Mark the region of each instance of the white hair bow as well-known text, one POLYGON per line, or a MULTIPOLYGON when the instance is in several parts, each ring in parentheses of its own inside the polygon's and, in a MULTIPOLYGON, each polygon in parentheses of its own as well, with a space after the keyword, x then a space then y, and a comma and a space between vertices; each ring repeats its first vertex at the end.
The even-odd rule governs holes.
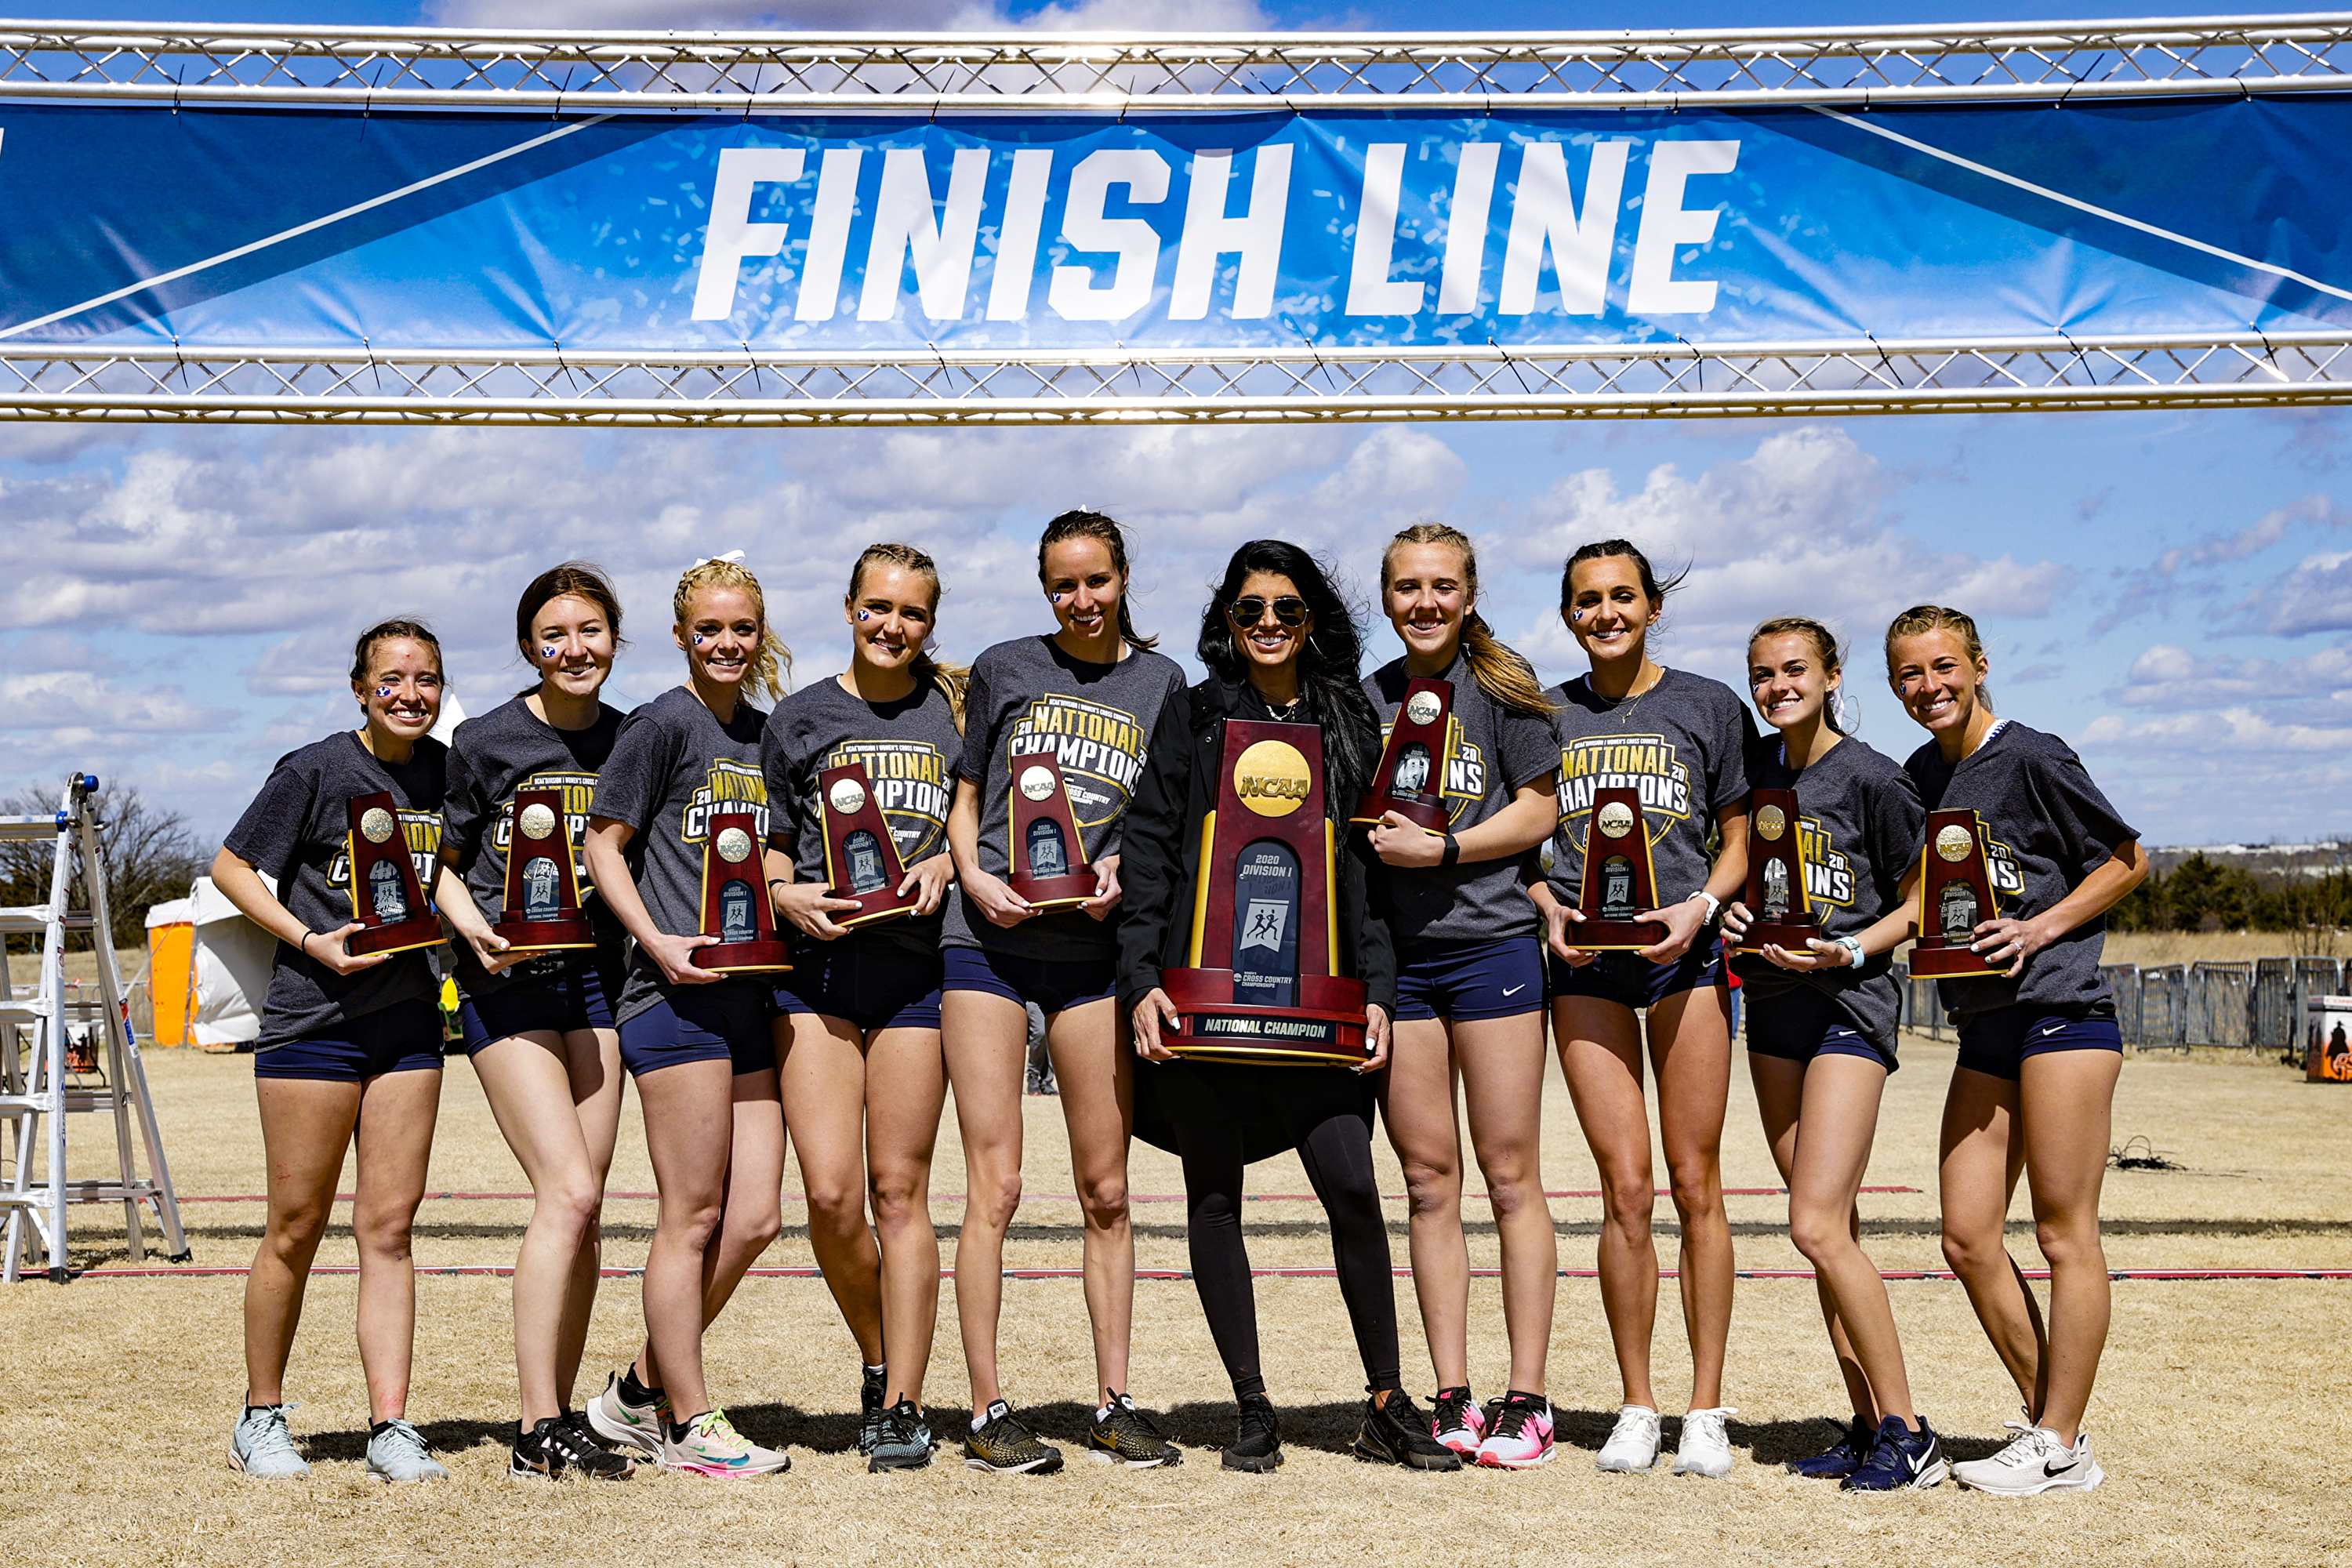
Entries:
POLYGON ((691 564, 697 566, 713 562, 731 563, 740 563, 745 558, 746 552, 739 548, 713 557, 698 558, 691 564))

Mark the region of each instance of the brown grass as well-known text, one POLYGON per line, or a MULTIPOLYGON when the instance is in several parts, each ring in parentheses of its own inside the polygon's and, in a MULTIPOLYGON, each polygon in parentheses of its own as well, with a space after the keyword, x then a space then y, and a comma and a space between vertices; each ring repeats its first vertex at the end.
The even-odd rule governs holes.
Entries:
MULTIPOLYGON (((247 1483, 221 1459, 240 1383, 236 1278, 25 1284, 0 1295, 0 1402, 17 1441, 0 1487, 15 1560, 60 1563, 469 1562, 491 1555, 574 1563, 868 1562, 1236 1563, 1418 1560, 1436 1551, 1561 1563, 1853 1561, 2352 1563, 2341 1471, 2352 1380, 2338 1352, 2350 1286, 2322 1282, 2123 1282, 2093 1423, 2111 1481, 2092 1496, 2012 1506, 1955 1490, 1868 1500, 1783 1476, 1777 1462, 1819 1444, 1840 1405, 1809 1284, 1742 1281, 1728 1381, 1740 1466, 1726 1482, 1600 1476, 1590 1465, 1618 1392, 1592 1281, 1561 1282, 1549 1384, 1563 1415, 1560 1461, 1537 1473, 1413 1477, 1346 1458, 1360 1377, 1330 1280, 1259 1281, 1269 1379, 1286 1411, 1292 1461, 1272 1479, 1223 1473, 1211 1450, 1226 1431, 1227 1395, 1189 1283, 1139 1283, 1134 1387, 1196 1451, 1180 1470, 1129 1475, 1077 1462, 1059 1478, 994 1479, 963 1471, 951 1447, 927 1472, 868 1478, 854 1458, 855 1348, 816 1280, 751 1280, 711 1333, 712 1379, 749 1432, 795 1449, 792 1475, 735 1487, 647 1474, 623 1487, 527 1489, 502 1479, 512 1389, 504 1280, 425 1278, 413 1413, 457 1473, 451 1485, 386 1492, 363 1479, 364 1399, 351 1340, 352 1281, 319 1279, 291 1375, 296 1427, 318 1468, 307 1485, 247 1483)), ((2145 1058, 2129 1065, 2117 1100, 2116 1138, 2142 1133, 2185 1171, 2113 1173, 2105 1204, 2115 1267, 2341 1266, 2352 1259, 2352 1204, 2341 1179, 2352 1095, 2263 1066, 2145 1058)), ((1955 1284, 1893 1285, 1919 1400, 1965 1458, 1990 1450, 2014 1402, 1955 1284)), ((247 1062, 172 1051, 149 1058, 183 1194, 251 1193, 262 1183, 247 1062)), ((1079 1286, 1059 1281, 1008 1284, 1004 1357, 1014 1393, 1056 1435, 1076 1436, 1090 1376, 1079 1286)), ((1952 1049, 1915 1037, 1890 1089, 1871 1182, 1932 1189, 1935 1122, 1952 1049)), ((1011 1264, 1075 1264, 1077 1215, 1054 1103, 1032 1100, 1030 1193, 1011 1264)), ((435 1187, 511 1191, 518 1175, 462 1063, 448 1072, 435 1187)), ((522 1204, 431 1201, 420 1219, 420 1262, 510 1262, 522 1204)), ((1887 1268, 1937 1266, 1932 1191, 1865 1199, 1874 1256, 1887 1268)), ((1253 1254, 1261 1265, 1328 1262, 1313 1204, 1253 1205, 1253 1254)), ((199 1264, 243 1265, 255 1242, 257 1205, 187 1205, 199 1264)), ((1777 1197, 1730 1199, 1743 1268, 1797 1267, 1777 1197)), ((1547 1184, 1591 1188, 1592 1166, 1556 1078, 1547 1097, 1547 1184)), ((629 1354, 639 1328, 633 1280, 608 1281, 588 1358, 595 1378, 629 1354)), ((1736 1086, 1725 1154, 1727 1185, 1774 1184, 1743 1082, 1736 1086)), ((1504 1344, 1495 1282, 1474 1287, 1474 1368, 1482 1392, 1499 1392, 1504 1344)), ((1140 1262, 1182 1267, 1181 1205, 1137 1205, 1140 1262)), ((950 1426, 963 1399, 950 1293, 944 1304, 930 1390, 950 1426)), ((1565 1266, 1590 1266, 1597 1203, 1556 1199, 1565 1266)), ((120 1262, 119 1213, 80 1211, 77 1262, 120 1262)), ((1671 1289, 1657 1335, 1663 1395, 1672 1408, 1687 1378, 1671 1289)), ((614 1200, 608 1262, 641 1259, 650 1205, 614 1200)), ((1179 1193, 1173 1161, 1139 1145, 1134 1192, 1179 1193)), ((641 1137, 626 1126, 614 1189, 649 1186, 641 1137)), ((1258 1192, 1305 1193, 1304 1175, 1287 1156, 1252 1173, 1258 1192)), ((1427 1394, 1409 1291, 1400 1280, 1409 1382, 1427 1394)), ((1473 1262, 1496 1261, 1491 1225, 1471 1202, 1473 1262)), ((950 1120, 935 1188, 961 1191, 950 1120)), ((807 1263, 805 1235, 791 1228, 766 1262, 807 1263)), ((348 1234, 335 1236, 321 1261, 350 1261, 348 1234)), ((2012 1246, 2032 1265, 2030 1226, 2012 1246)))
POLYGON ((2104 961, 2111 963, 2165 964, 2210 961, 2243 962, 2263 958, 2294 956, 2352 957, 2352 932, 2338 931, 2284 932, 2187 932, 2107 933, 2104 961))

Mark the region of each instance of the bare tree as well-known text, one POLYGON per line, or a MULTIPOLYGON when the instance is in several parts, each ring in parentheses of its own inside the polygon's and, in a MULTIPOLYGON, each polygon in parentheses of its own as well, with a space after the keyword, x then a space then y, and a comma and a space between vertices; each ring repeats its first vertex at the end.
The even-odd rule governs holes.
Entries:
MULTIPOLYGON (((181 813, 152 806, 135 785, 103 788, 97 797, 100 853, 106 871, 111 933, 119 947, 143 943, 144 916, 151 905, 184 896, 194 879, 204 871, 208 857, 181 813)), ((47 901, 54 860, 55 840, 45 837, 0 842, 0 905, 22 907, 47 901)), ((61 791, 26 789, 0 799, 0 816, 49 816, 57 810, 61 791)), ((30 951, 36 938, 10 938, 12 951, 30 951)))

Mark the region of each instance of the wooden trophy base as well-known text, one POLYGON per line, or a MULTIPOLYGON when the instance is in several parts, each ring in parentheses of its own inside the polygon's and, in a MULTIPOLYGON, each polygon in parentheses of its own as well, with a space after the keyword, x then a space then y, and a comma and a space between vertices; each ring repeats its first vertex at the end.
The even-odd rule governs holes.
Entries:
POLYGON ((1380 825, 1385 814, 1392 812, 1433 836, 1443 837, 1449 829, 1451 818, 1444 807, 1383 795, 1370 795, 1360 800, 1350 819, 1351 825, 1370 826, 1380 825))
POLYGON ((741 942, 711 944, 694 950, 689 958, 696 967, 719 973, 736 974, 787 972, 792 969, 790 942, 782 941, 753 941, 741 942))
POLYGON ((1051 878, 1009 879, 1008 884, 1013 893, 1036 910, 1045 912, 1074 908, 1093 899, 1097 893, 1097 878, 1090 870, 1051 878))
POLYGON ((540 952, 593 949, 597 944, 593 928, 584 914, 543 921, 505 921, 492 925, 492 933, 505 941, 511 952, 540 952))
POLYGON ((1907 961, 1910 974, 1916 978, 1936 978, 2008 977, 2013 972, 1997 968, 1965 943, 1948 943, 1939 938, 1921 938, 1915 942, 1907 961))
POLYGON ((1366 984, 1354 978, 1306 974, 1297 978, 1300 1006, 1282 1007, 1234 1003, 1235 976, 1231 969, 1174 968, 1162 971, 1161 986, 1176 1007, 1181 1021, 1180 1031, 1162 1039, 1177 1056, 1192 1059, 1238 1061, 1265 1065, 1358 1067, 1366 1059, 1366 984))
POLYGON ((1807 942, 1822 937, 1822 928, 1815 921, 1759 921, 1750 925, 1735 951, 1741 953, 1759 952, 1766 945, 1776 945, 1793 953, 1810 952, 1807 942))
POLYGON ((832 912, 828 917, 835 925, 846 929, 859 927, 903 916, 913 910, 921 900, 919 889, 901 895, 893 888, 865 895, 855 895, 835 889, 828 889, 829 897, 856 900, 861 906, 856 912, 832 912))
POLYGON ((1668 938, 1668 927, 1658 921, 1587 920, 1581 922, 1570 921, 1562 936, 1571 948, 1584 952, 1633 951, 1656 945, 1668 938))
POLYGON ((345 941, 346 952, 353 957, 397 952, 436 946, 445 940, 441 923, 436 915, 423 915, 352 933, 345 941))

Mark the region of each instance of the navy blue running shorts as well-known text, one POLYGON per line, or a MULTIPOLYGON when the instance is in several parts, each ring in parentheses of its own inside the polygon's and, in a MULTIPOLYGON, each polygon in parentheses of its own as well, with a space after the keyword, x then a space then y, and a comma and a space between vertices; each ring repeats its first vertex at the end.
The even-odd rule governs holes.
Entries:
POLYGON ((635 1077, 667 1067, 701 1060, 730 1060, 736 1076, 772 1069, 775 1065, 766 989, 745 977, 702 984, 665 986, 659 999, 619 1025, 620 1047, 625 1068, 635 1077))
POLYGON ((1570 966, 1555 953, 1548 953, 1550 991, 1554 998, 1585 996, 1613 1002, 1633 1009, 1650 1007, 1681 992, 1726 983, 1719 940, 1712 928, 1702 929, 1685 955, 1674 963, 1653 963, 1630 952, 1601 952, 1590 965, 1570 966))
POLYGON ((864 1034, 889 1028, 939 1029, 942 962, 938 952, 919 952, 888 935, 856 933, 827 942, 807 941, 795 946, 793 971, 773 983, 772 998, 777 1014, 811 1015, 844 1019, 864 1034))
POLYGON ((1848 1055, 1876 1062, 1891 1075, 1898 1066, 1893 1047, 1882 1047, 1854 1028, 1851 1016, 1823 993, 1808 984, 1767 997, 1747 1002, 1747 1047, 1750 1054, 1805 1063, 1821 1055, 1848 1055))
POLYGON ((386 1073, 441 1068, 443 1038, 441 1012, 431 1001, 412 998, 331 1026, 327 1032, 288 1042, 255 1054, 254 1071, 257 1078, 361 1082, 386 1073))
POLYGON ((2058 1007, 2044 1004, 2021 1003, 1962 1017, 1958 1024, 1958 1067, 2004 1079, 2018 1080, 2024 1058, 2047 1052, 2086 1049, 2122 1051, 2119 1026, 2111 1001, 2082 1006, 2058 1007))
POLYGON ((618 952, 599 952, 565 954, 580 962, 566 964, 552 975, 519 974, 478 996, 465 996, 459 1013, 465 1048, 469 1058, 494 1041, 530 1032, 551 1031, 559 1034, 614 1026, 614 1005, 619 996, 625 972, 618 952))
POLYGON ((1020 1004, 1034 1003, 1047 1015, 1115 995, 1115 960, 1109 956, 1061 960, 1022 957, 979 948, 956 946, 943 949, 942 991, 970 990, 989 993, 1020 1004))
POLYGON ((1545 993, 1543 950, 1538 938, 1528 936, 1486 942, 1433 942, 1401 947, 1395 1017, 1400 1021, 1444 1018, 1458 1021, 1484 1020, 1541 1012, 1545 993))

